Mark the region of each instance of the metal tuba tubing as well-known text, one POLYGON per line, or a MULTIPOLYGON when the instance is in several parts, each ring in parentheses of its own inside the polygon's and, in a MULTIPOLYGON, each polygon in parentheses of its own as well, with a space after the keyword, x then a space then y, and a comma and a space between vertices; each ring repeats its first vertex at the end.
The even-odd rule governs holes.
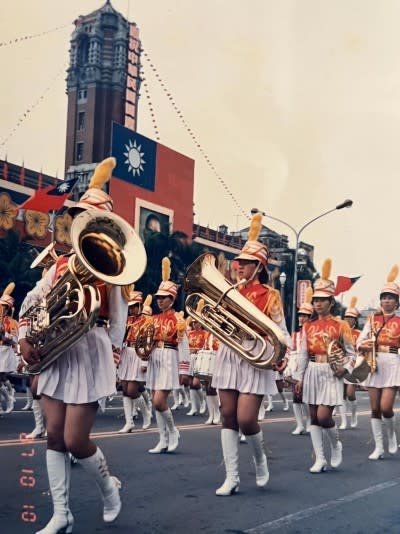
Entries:
POLYGON ((67 268, 48 295, 24 314, 30 326, 30 332, 27 337, 40 354, 40 361, 28 367, 28 373, 36 374, 50 365, 65 351, 71 347, 96 324, 100 307, 100 293, 96 283, 101 281, 107 284, 119 286, 131 284, 143 274, 146 264, 146 253, 143 243, 128 222, 114 213, 91 209, 81 213, 74 219, 71 229, 71 240, 74 254, 69 257, 67 268))
POLYGON ((287 343, 284 333, 273 321, 229 284, 215 266, 216 259, 214 255, 207 253, 198 258, 187 270, 185 278, 185 289, 188 296, 185 303, 187 313, 196 320, 222 342, 234 350, 253 367, 260 369, 272 369, 275 364, 282 360, 286 353, 287 343), (201 297, 206 303, 200 315, 196 311, 196 304, 201 297), (269 357, 265 358, 268 346, 267 340, 273 347, 273 352, 269 357), (250 347, 246 348, 243 341, 250 341, 250 347))

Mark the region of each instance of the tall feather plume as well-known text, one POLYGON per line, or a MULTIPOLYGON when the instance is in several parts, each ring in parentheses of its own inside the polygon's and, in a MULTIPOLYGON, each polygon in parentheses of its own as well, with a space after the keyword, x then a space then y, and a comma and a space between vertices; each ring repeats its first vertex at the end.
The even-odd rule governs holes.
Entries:
POLYGON ((94 188, 101 189, 111 178, 112 172, 116 165, 116 159, 113 157, 109 157, 100 162, 95 169, 94 173, 91 179, 89 184, 89 188, 94 188))
POLYGON ((152 302, 152 296, 150 293, 145 299, 144 304, 143 302, 143 307, 146 306, 151 306, 152 302))
POLYGON ((134 284, 129 284, 131 285, 126 285, 121 287, 121 293, 123 297, 126 301, 129 301, 131 292, 134 290, 134 284))
POLYGON ((164 257, 162 260, 162 281, 164 282, 169 281, 171 272, 171 265, 170 261, 168 257, 164 257))
POLYGON ((218 255, 218 270, 221 274, 225 275, 227 266, 227 263, 226 258, 224 252, 221 251, 218 255))
POLYGON ((15 284, 14 282, 10 282, 6 287, 3 293, 3 294, 10 295, 11 295, 15 288, 15 284))
POLYGON ((205 303, 204 299, 200 298, 198 302, 196 308, 196 313, 200 314, 202 311, 204 307, 205 303))
POLYGON ((356 296, 353 296, 351 299, 349 307, 351 308, 355 308, 356 305, 358 300, 356 296))
POLYGON ((321 278, 325 280, 329 280, 331 273, 332 264, 332 260, 329 258, 327 258, 324 262, 322 268, 321 274, 321 278))
POLYGON ((312 300, 313 290, 311 286, 309 287, 307 287, 305 295, 305 303, 311 304, 312 300))
POLYGON ((397 265, 393 265, 387 277, 387 282, 393 282, 397 279, 399 272, 399 266, 397 265))
POLYGON ((257 213, 253 215, 248 234, 248 240, 251 241, 255 241, 257 240, 260 233, 261 228, 262 224, 262 215, 261 213, 257 213))

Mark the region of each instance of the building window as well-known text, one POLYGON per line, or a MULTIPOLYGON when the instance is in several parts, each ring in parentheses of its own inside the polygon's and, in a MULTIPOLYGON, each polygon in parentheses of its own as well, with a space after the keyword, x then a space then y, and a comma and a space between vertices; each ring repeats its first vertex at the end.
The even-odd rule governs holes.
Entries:
POLYGON ((87 90, 85 89, 78 91, 78 102, 83 102, 87 100, 87 90))
POLYGON ((85 126, 85 112, 78 112, 78 130, 84 130, 85 126))
POLYGON ((76 146, 76 160, 78 161, 82 161, 83 157, 84 142, 78 142, 76 146))

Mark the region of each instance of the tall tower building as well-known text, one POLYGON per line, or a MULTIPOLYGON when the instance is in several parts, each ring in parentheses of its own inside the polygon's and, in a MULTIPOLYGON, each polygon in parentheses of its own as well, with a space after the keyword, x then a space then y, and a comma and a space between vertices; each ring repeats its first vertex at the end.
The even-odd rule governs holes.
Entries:
POLYGON ((140 80, 139 72, 140 66, 140 51, 139 30, 135 23, 131 23, 113 8, 112 3, 108 0, 103 6, 89 15, 77 17, 70 43, 70 63, 67 72, 67 90, 68 100, 65 168, 68 178, 78 173, 82 178, 81 188, 84 189, 95 165, 110 154, 112 120, 136 131, 140 80))

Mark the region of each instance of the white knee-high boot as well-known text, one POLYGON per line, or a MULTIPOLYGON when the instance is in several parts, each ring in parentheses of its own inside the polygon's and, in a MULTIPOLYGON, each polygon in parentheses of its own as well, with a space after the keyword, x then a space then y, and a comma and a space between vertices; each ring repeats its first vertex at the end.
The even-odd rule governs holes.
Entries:
POLYGON ((256 471, 256 485, 259 487, 264 487, 267 485, 269 478, 269 474, 267 461, 267 457, 265 452, 263 434, 261 430, 257 434, 251 435, 246 435, 247 443, 252 447, 253 457, 254 462, 256 471))
POLYGON ((221 417, 219 405, 219 399, 218 395, 213 395, 215 396, 211 396, 214 410, 213 420, 213 424, 220 424, 221 420, 221 417))
POLYGON ((312 473, 319 473, 325 471, 327 466, 327 462, 324 454, 323 445, 323 440, 322 427, 315 425, 310 425, 310 434, 313 447, 316 459, 314 465, 308 470, 312 473))
POLYGON ((295 418, 297 427, 292 431, 292 435, 300 435, 304 433, 305 429, 304 428, 303 419, 302 404, 293 402, 293 411, 295 418))
POLYGON ((324 428, 324 431, 328 438, 331 448, 331 467, 335 468, 339 467, 342 462, 342 449, 343 449, 341 441, 339 439, 339 435, 337 425, 336 427, 336 423, 333 427, 329 428, 324 428))
POLYGON ((179 444, 179 439, 180 435, 178 430, 175 425, 172 413, 168 408, 166 411, 160 412, 165 422, 166 427, 168 432, 168 452, 172 452, 176 450, 179 444))
POLYGON ((173 410, 177 410, 179 407, 179 389, 173 389, 172 391, 173 401, 174 401, 170 409, 173 410))
POLYGON ((92 456, 83 459, 79 459, 79 463, 83 466, 85 470, 93 476, 100 491, 103 501, 104 506, 103 513, 103 518, 104 522, 113 522, 118 516, 121 509, 121 502, 119 492, 121 485, 120 480, 113 476, 110 476, 106 460, 100 448, 98 446, 96 451, 92 456))
POLYGON ((139 410, 142 415, 143 419, 143 423, 142 428, 145 429, 149 428, 151 425, 151 413, 145 400, 141 395, 140 397, 134 400, 134 402, 136 406, 139 410))
POLYGON ((302 403, 301 406, 303 414, 306 420, 306 424, 305 429, 306 427, 306 432, 309 433, 310 431, 311 424, 311 420, 309 408, 308 404, 304 403, 302 403))
POLYGON ((263 421, 265 417, 265 411, 264 396, 260 405, 258 416, 258 421, 263 421))
POLYGON ((279 394, 283 401, 283 411, 288 411, 289 409, 289 405, 288 401, 285 396, 283 392, 279 392, 279 394))
POLYGON ((26 390, 26 402, 25 406, 20 410, 24 411, 27 411, 32 409, 33 397, 32 393, 29 387, 27 387, 26 390))
POLYGON ((168 433, 165 419, 162 415, 162 412, 155 410, 156 420, 159 431, 160 436, 159 441, 156 446, 148 451, 149 453, 154 454, 158 454, 167 452, 168 446, 168 433))
POLYGON ((133 410, 134 400, 127 396, 123 396, 123 405, 125 420, 125 424, 123 428, 118 431, 120 433, 129 433, 133 430, 135 426, 133 420, 133 410))
POLYGON ((371 460, 376 460, 384 458, 383 436, 382 427, 382 423, 381 419, 371 418, 371 427, 375 443, 375 447, 374 451, 367 457, 371 460))
POLYGON ((191 407, 189 411, 186 415, 194 416, 199 414, 200 408, 200 400, 196 390, 194 389, 190 389, 190 393, 191 407))
POLYGON ((34 417, 35 423, 35 428, 31 433, 26 435, 26 438, 33 439, 43 437, 45 433, 45 429, 43 419, 43 414, 41 406, 39 400, 34 399, 32 403, 32 409, 34 417))
POLYGON ((349 400, 348 403, 348 407, 350 411, 351 415, 351 422, 350 424, 351 428, 356 428, 358 424, 357 409, 357 401, 355 400, 349 400))
POLYGON ((148 391, 146 390, 144 391, 143 391, 142 395, 146 403, 151 414, 152 416, 152 402, 151 397, 148 391))
POLYGON ((183 389, 184 399, 184 406, 185 408, 189 407, 190 401, 190 388, 187 386, 185 386, 181 389, 183 389))
POLYGON ((271 394, 267 395, 268 399, 268 403, 267 406, 266 411, 269 412, 273 410, 273 398, 271 394))
POLYGON ((199 413, 201 414, 205 414, 207 409, 206 396, 206 395, 202 388, 201 388, 197 390, 197 391, 200 402, 200 406, 199 413))
POLYGON ((53 503, 53 515, 50 521, 45 528, 35 533, 38 534, 56 534, 60 532, 71 533, 73 528, 74 519, 69 507, 69 494, 71 465, 68 453, 64 453, 48 449, 46 452, 46 459, 50 490, 53 503))
POLYGON ((213 398, 215 397, 207 395, 206 398, 207 407, 209 416, 207 420, 203 423, 206 425, 211 425, 213 424, 214 414, 214 409, 213 398))
POLYGON ((226 478, 222 486, 216 490, 216 495, 221 496, 228 496, 237 493, 239 486, 239 453, 238 446, 239 442, 238 437, 238 431, 227 429, 221 429, 221 442, 226 474, 226 478))
POLYGON ((395 430, 395 416, 394 416, 390 418, 383 417, 383 420, 386 426, 387 433, 388 439, 388 452, 391 454, 396 454, 398 450, 397 438, 395 430))
POLYGON ((343 405, 337 406, 337 408, 341 418, 341 422, 339 428, 341 430, 346 430, 347 428, 347 421, 346 408, 345 401, 343 405))

